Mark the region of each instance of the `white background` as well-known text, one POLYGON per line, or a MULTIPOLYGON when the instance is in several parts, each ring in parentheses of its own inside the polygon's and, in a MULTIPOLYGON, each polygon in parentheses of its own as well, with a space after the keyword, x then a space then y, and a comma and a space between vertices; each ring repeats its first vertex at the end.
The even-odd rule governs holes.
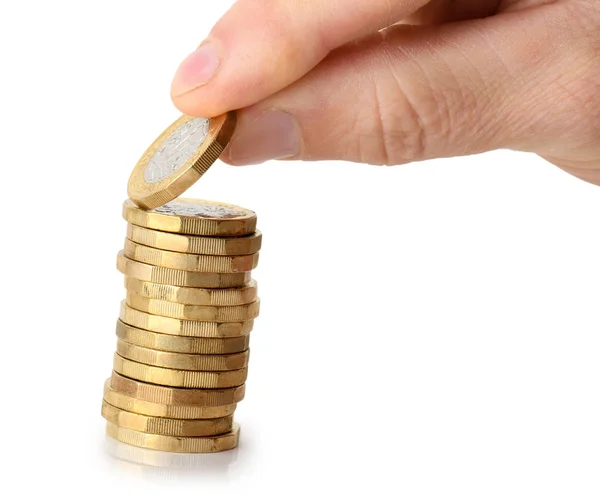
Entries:
POLYGON ((126 233, 120 211, 130 170, 147 146, 178 114, 169 100, 170 79, 180 60, 199 43, 231 1, 55 2, 2 3, 0 120, 2 141, 2 327, 2 462, 1 493, 30 493, 49 490, 65 493, 172 493, 181 487, 199 493, 319 493, 357 491, 415 494, 593 494, 600 490, 600 311, 600 188, 579 181, 533 156, 508 152, 388 168, 342 163, 273 163, 241 169, 218 163, 187 195, 238 204, 256 210, 265 241, 256 275, 263 304, 252 338, 252 355, 247 397, 235 414, 242 427, 241 447, 235 453, 188 459, 120 450, 118 456, 138 456, 135 463, 116 459, 105 439, 100 409, 103 381, 109 376, 115 347, 114 326, 124 289, 114 261, 126 233), (192 464, 186 470, 168 465, 192 464))

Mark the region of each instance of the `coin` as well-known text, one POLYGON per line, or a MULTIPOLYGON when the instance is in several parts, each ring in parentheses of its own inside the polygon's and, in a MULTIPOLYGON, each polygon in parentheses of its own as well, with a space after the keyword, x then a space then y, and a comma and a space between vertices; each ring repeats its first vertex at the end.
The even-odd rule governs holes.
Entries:
MULTIPOLYGON (((164 452, 139 447, 120 442, 106 435, 105 447, 107 454, 113 458, 124 462, 129 469, 151 475, 152 479, 171 480, 175 475, 178 479, 184 475, 188 474, 209 473, 213 475, 224 475, 228 472, 229 460, 224 461, 220 456, 214 456, 203 454, 178 453, 164 452)), ((231 459, 237 458, 235 452, 231 459)))
POLYGON ((117 353, 124 358, 132 361, 162 368, 182 370, 203 371, 216 371, 239 370, 248 366, 249 351, 245 351, 240 353, 224 355, 207 355, 175 353, 155 350, 130 344, 120 339, 117 342, 117 353))
POLYGON ((247 305, 233 306, 211 306, 185 305, 156 299, 152 299, 139 295, 128 293, 126 297, 126 304, 131 308, 148 313, 173 318, 177 318, 185 320, 224 322, 240 322, 257 317, 259 313, 260 301, 258 300, 247 305))
POLYGON ((145 382, 169 386, 187 388, 205 388, 209 389, 234 387, 244 384, 247 377, 247 368, 230 371, 188 371, 160 368, 128 360, 115 353, 113 363, 113 368, 115 372, 131 378, 145 382))
POLYGON ((218 237, 241 236, 252 234, 256 231, 257 216, 253 211, 233 205, 203 200, 179 198, 176 200, 150 211, 146 211, 137 207, 134 203, 129 200, 125 201, 123 208, 123 216, 129 223, 150 229, 168 232, 204 236, 214 236, 218 237))
POLYGON ((126 258, 151 265, 191 272, 212 273, 233 273, 248 272, 257 267, 259 254, 257 253, 251 255, 239 256, 218 256, 178 253, 154 248, 135 243, 126 238, 123 253, 126 258))
POLYGON ((209 306, 234 306, 248 304, 254 302, 257 298, 257 284, 253 279, 246 285, 238 288, 220 289, 209 289, 182 287, 161 284, 157 284, 129 277, 125 277, 125 288, 131 293, 140 295, 149 298, 169 301, 181 304, 209 306))
POLYGON ((208 407, 220 407, 235 404, 243 400, 245 393, 245 385, 230 388, 206 390, 177 388, 140 382, 117 373, 113 371, 110 381, 110 386, 115 392, 131 398, 158 404, 181 406, 208 407))
POLYGON ((128 195, 135 204, 145 209, 156 208, 176 198, 197 181, 217 159, 227 145, 235 129, 236 117, 235 112, 231 112, 212 119, 181 116, 156 139, 139 160, 130 177, 128 185, 128 195))
POLYGON ((239 437, 239 426, 234 423, 232 431, 222 435, 210 437, 176 437, 144 433, 129 429, 120 427, 108 421, 106 431, 108 435, 116 440, 132 445, 144 448, 179 453, 211 453, 234 449, 238 445, 239 437))
POLYGON ((176 419, 205 419, 218 418, 232 415, 237 407, 236 404, 221 406, 207 407, 191 405, 187 406, 183 405, 161 404, 131 397, 116 391, 110 387, 110 379, 106 381, 104 392, 104 401, 120 409, 148 416, 169 418, 176 419))
POLYGON ((129 223, 127 229, 127 238, 136 243, 163 250, 194 254, 233 256, 256 254, 260 249, 263 235, 258 231, 253 234, 241 237, 209 237, 177 234, 148 229, 129 223))
POLYGON ((152 332, 130 326, 119 320, 117 322, 116 333, 119 338, 125 341, 138 346, 159 350, 177 353, 196 354, 233 354, 245 351, 249 348, 249 336, 245 336, 228 338, 209 338, 187 337, 174 336, 152 332))
POLYGON ((233 415, 227 417, 208 419, 188 420, 152 417, 143 415, 119 409, 103 400, 101 413, 106 420, 118 426, 147 433, 175 436, 205 437, 223 434, 231 431, 233 423, 233 415))
POLYGON ((171 269, 138 262, 125 257, 123 251, 120 251, 117 258, 117 267, 120 272, 127 276, 141 280, 161 284, 202 288, 220 288, 241 287, 247 284, 251 279, 251 272, 237 273, 229 273, 223 274, 194 272, 171 269))
POLYGON ((241 322, 232 322, 226 323, 185 320, 153 315, 136 310, 128 306, 123 302, 121 308, 120 319, 127 324, 139 328, 160 333, 188 337, 202 337, 206 338, 233 337, 238 337, 248 335, 251 331, 253 327, 253 320, 248 320, 241 322))

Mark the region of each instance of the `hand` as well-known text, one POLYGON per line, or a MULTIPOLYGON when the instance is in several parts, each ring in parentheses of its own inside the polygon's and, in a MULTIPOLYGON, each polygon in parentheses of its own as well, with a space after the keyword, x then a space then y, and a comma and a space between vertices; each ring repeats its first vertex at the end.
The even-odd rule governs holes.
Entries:
POLYGON ((574 175, 600 185, 600 0, 238 0, 212 31, 207 40, 181 64, 173 82, 172 97, 179 110, 189 115, 210 116, 240 108, 238 129, 223 158, 232 164, 250 164, 272 159, 336 159, 390 165, 435 158, 471 154, 501 148, 534 152, 574 175))

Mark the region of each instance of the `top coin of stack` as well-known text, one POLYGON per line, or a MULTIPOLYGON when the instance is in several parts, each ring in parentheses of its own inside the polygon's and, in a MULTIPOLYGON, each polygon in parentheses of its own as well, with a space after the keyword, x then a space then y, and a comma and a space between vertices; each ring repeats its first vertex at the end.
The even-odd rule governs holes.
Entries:
POLYGON ((256 229, 256 214, 247 209, 223 203, 176 198, 202 175, 221 153, 233 131, 236 115, 228 114, 214 119, 180 118, 155 141, 136 166, 129 183, 129 199, 123 205, 123 215, 128 225, 124 249, 118 254, 117 267, 125 276, 126 298, 123 302, 117 326, 118 341, 112 377, 106 381, 102 413, 108 422, 107 433, 120 441, 141 447, 176 452, 213 452, 235 448, 239 437, 239 427, 233 423, 233 413, 244 396, 249 354, 249 334, 259 310, 256 284, 251 278, 251 272, 257 265, 262 236, 256 229))

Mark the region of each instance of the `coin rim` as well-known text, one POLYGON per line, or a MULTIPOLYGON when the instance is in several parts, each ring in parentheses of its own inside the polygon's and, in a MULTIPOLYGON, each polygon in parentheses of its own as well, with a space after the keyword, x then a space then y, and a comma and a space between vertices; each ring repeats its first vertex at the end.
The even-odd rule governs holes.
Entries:
POLYGON ((128 306, 125 301, 122 301, 119 318, 129 325, 158 333, 177 336, 208 338, 224 338, 237 337, 247 335, 252 331, 254 323, 254 319, 246 320, 242 322, 206 322, 173 318, 156 315, 137 310, 128 306))
POLYGON ((115 332, 118 338, 135 345, 161 351, 184 354, 198 354, 211 355, 234 354, 243 352, 249 349, 250 341, 249 335, 234 337, 219 338, 201 337, 189 337, 165 334, 152 331, 130 325, 119 319, 117 319, 115 332), (243 345, 233 346, 231 350, 226 347, 227 343, 224 341, 232 341, 232 339, 240 342, 243 345), (212 346, 217 352, 207 352, 212 346), (192 352, 193 348, 202 350, 200 352, 192 352))
POLYGON ((117 426, 113 423, 107 422, 106 431, 107 435, 116 440, 127 444, 149 449, 168 452, 181 453, 212 453, 235 449, 239 445, 240 428, 238 423, 234 423, 231 431, 222 435, 207 437, 175 437, 145 433, 117 426), (225 448, 214 448, 220 440, 224 440, 225 448), (198 448, 205 445, 213 447, 211 448, 198 448), (191 448, 195 444, 199 446, 196 448, 191 448), (226 441, 230 439, 230 443, 226 441))
POLYGON ((260 297, 253 302, 243 305, 227 306, 191 305, 162 300, 148 297, 134 293, 127 292, 125 300, 126 305, 135 310, 152 315, 190 321, 229 323, 243 322, 248 320, 258 318, 260 311, 260 297))
POLYGON ((194 404, 176 404, 151 401, 117 391, 111 387, 111 377, 105 381, 103 399, 110 404, 120 409, 151 417, 160 417, 174 419, 210 419, 228 416, 234 414, 237 408, 237 403, 214 406, 206 406, 194 404))
POLYGON ((238 370, 216 371, 193 371, 163 368, 133 361, 122 356, 115 352, 113 359, 113 369, 118 373, 127 376, 132 379, 149 383, 181 388, 198 389, 215 389, 230 388, 242 385, 247 380, 248 370, 247 366, 238 370))
POLYGON ((254 254, 259 252, 262 246, 262 232, 257 230, 253 233, 243 236, 222 237, 193 235, 155 230, 128 222, 126 237, 135 243, 162 250, 188 254, 223 256, 245 256, 254 254), (250 246, 256 242, 255 248, 250 246), (206 249, 198 249, 203 246, 206 249), (204 246, 200 245, 204 242, 204 246))
POLYGON ((218 407, 236 404, 242 401, 245 397, 246 388, 245 384, 233 387, 216 389, 190 389, 143 382, 120 374, 113 369, 109 386, 116 392, 123 395, 148 402, 167 405, 205 407, 218 407))
POLYGON ((183 287, 215 289, 241 288, 248 284, 252 279, 251 271, 244 272, 228 273, 196 272, 174 269, 141 262, 128 258, 124 254, 123 249, 117 253, 117 270, 127 277, 159 284, 169 285, 183 287), (242 282, 229 282, 225 283, 224 280, 236 280, 241 278, 242 282))
POLYGON ((183 253, 153 247, 138 243, 126 237, 124 242, 123 255, 128 259, 142 263, 177 270, 196 273, 219 274, 245 273, 253 270, 258 266, 259 258, 259 252, 247 255, 214 255, 183 253), (236 269, 239 264, 248 266, 243 269, 236 269))
POLYGON ((162 300, 185 305, 212 306, 239 306, 254 303, 258 298, 258 283, 252 278, 246 285, 232 288, 208 288, 186 287, 178 286, 147 281, 126 275, 124 278, 124 285, 126 290, 132 293, 152 299, 162 300), (251 297, 244 297, 248 292, 251 297), (221 299, 221 301, 214 302, 215 299, 221 299), (148 286, 145 292, 144 286, 148 286))
POLYGON ((190 371, 197 371, 216 372, 240 370, 248 367, 249 355, 249 350, 230 354, 205 354, 177 353, 153 349, 133 344, 122 339, 118 339, 116 352, 125 359, 149 366, 173 370, 190 371), (244 364, 239 367, 227 367, 226 364, 229 360, 241 360, 244 364), (195 366, 185 363, 189 361, 196 361, 195 366), (144 355, 153 357, 148 360, 144 355))
POLYGON ((118 426, 146 433, 170 436, 201 437, 209 437, 227 433, 231 431, 233 424, 233 414, 226 416, 213 418, 191 419, 183 419, 167 418, 145 415, 119 408, 103 399, 102 403, 101 414, 107 421, 118 426), (210 432, 210 428, 224 422, 218 432, 210 432), (200 429, 205 428, 208 432, 204 431, 196 432, 194 428, 200 429), (141 422, 138 426, 137 422, 141 422))

